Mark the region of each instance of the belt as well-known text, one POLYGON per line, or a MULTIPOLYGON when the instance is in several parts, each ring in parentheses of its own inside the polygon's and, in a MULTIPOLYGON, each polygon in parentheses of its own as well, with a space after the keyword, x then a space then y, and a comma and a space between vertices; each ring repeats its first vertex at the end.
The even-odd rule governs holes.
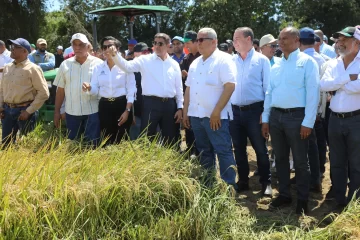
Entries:
POLYGON ((340 113, 332 112, 333 115, 339 118, 349 118, 355 116, 360 115, 360 110, 358 110, 354 111, 345 113, 340 113))
POLYGON ((26 107, 30 105, 33 101, 26 101, 28 102, 18 103, 7 103, 5 102, 6 105, 10 108, 15 108, 26 107))
POLYGON ((232 105, 233 107, 240 110, 241 111, 247 111, 251 109, 262 108, 263 108, 264 103, 262 100, 261 102, 257 102, 252 104, 246 105, 244 106, 232 105))
POLYGON ((303 107, 291 108, 286 109, 282 108, 272 107, 272 109, 279 111, 283 113, 289 113, 298 111, 302 111, 306 108, 303 107))
POLYGON ((123 96, 117 97, 107 98, 101 97, 100 101, 104 101, 113 102, 119 100, 126 99, 126 97, 124 94, 123 96))
POLYGON ((144 95, 144 97, 150 98, 164 102, 166 102, 170 100, 175 100, 175 97, 169 98, 165 97, 165 98, 154 96, 148 96, 144 95))

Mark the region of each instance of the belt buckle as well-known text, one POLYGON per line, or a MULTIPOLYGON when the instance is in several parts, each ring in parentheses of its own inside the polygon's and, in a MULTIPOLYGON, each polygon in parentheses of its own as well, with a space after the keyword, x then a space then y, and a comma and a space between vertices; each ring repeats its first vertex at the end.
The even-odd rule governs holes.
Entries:
POLYGON ((115 101, 115 98, 111 97, 113 98, 108 98, 108 101, 112 102, 115 101))

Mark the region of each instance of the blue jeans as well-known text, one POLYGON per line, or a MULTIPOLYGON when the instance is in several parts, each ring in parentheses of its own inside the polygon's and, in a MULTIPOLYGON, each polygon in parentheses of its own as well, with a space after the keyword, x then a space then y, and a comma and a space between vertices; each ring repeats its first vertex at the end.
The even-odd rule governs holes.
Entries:
POLYGON ((68 138, 72 140, 79 138, 83 134, 84 134, 85 140, 90 141, 93 146, 97 146, 99 144, 100 136, 100 123, 98 113, 91 114, 89 115, 77 116, 71 115, 66 113, 66 125, 69 132, 68 138))
POLYGON ((259 173, 260 179, 260 183, 265 184, 271 183, 270 163, 269 162, 268 153, 266 145, 266 141, 261 132, 261 124, 259 123, 263 108, 259 106, 245 111, 240 111, 239 107, 233 106, 234 121, 230 121, 230 131, 232 139, 235 155, 239 177, 239 181, 247 183, 249 179, 249 168, 247 150, 247 139, 248 137, 255 152, 257 157, 257 162, 259 173))
POLYGON ((289 113, 284 113, 272 108, 269 121, 270 133, 273 147, 276 154, 276 159, 275 159, 279 184, 279 194, 286 197, 291 198, 290 189, 289 153, 291 147, 294 162, 296 179, 297 193, 298 200, 308 200, 309 192, 310 174, 310 170, 308 156, 308 138, 304 139, 301 139, 300 134, 300 130, 302 122, 305 116, 305 111, 301 110, 289 113))
POLYGON ((16 139, 16 135, 18 130, 20 130, 20 135, 25 135, 31 131, 34 130, 38 116, 38 111, 37 111, 30 115, 29 119, 25 121, 19 120, 18 119, 20 114, 22 110, 25 111, 28 106, 24 107, 15 108, 11 108, 7 105, 5 103, 4 108, 4 119, 1 120, 2 124, 2 143, 6 146, 12 142, 14 143, 16 139))
POLYGON ((215 131, 210 128, 210 118, 205 118, 191 117, 190 119, 192 128, 195 136, 196 147, 200 154, 200 165, 206 169, 211 170, 215 169, 215 153, 217 154, 220 168, 220 174, 222 179, 227 183, 234 186, 235 189, 237 189, 236 180, 236 171, 233 169, 236 163, 234 157, 232 149, 231 137, 229 131, 229 120, 225 119, 221 119, 221 127, 215 131))

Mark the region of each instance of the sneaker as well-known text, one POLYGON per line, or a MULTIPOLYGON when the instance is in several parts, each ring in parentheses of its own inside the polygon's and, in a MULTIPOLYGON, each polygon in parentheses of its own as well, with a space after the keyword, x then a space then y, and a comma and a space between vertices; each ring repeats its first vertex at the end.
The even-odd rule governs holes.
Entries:
POLYGON ((270 183, 268 184, 264 183, 266 184, 262 184, 262 192, 261 190, 262 196, 272 197, 272 188, 270 183))
POLYGON ((281 195, 279 195, 275 200, 270 203, 269 208, 272 209, 276 209, 282 206, 286 205, 290 205, 292 201, 292 199, 281 195))
POLYGON ((296 214, 300 214, 304 213, 306 216, 308 213, 308 201, 306 200, 299 200, 297 201, 296 214))

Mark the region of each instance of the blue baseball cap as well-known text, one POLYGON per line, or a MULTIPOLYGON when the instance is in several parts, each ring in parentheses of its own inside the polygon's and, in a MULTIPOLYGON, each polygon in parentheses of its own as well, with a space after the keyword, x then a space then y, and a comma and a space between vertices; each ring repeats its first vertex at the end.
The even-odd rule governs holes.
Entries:
POLYGON ((22 38, 19 38, 15 40, 8 39, 7 42, 9 45, 13 44, 21 46, 26 49, 30 54, 31 52, 31 48, 30 44, 27 40, 22 38))
POLYGON ((315 39, 315 35, 314 30, 308 27, 303 27, 305 28, 300 29, 300 39, 315 39))
POLYGON ((175 40, 177 40, 183 43, 184 43, 184 39, 183 38, 179 36, 175 36, 171 41, 172 42, 175 40))
POLYGON ((130 39, 129 41, 128 39, 128 45, 136 45, 137 43, 138 42, 134 39, 130 39))

